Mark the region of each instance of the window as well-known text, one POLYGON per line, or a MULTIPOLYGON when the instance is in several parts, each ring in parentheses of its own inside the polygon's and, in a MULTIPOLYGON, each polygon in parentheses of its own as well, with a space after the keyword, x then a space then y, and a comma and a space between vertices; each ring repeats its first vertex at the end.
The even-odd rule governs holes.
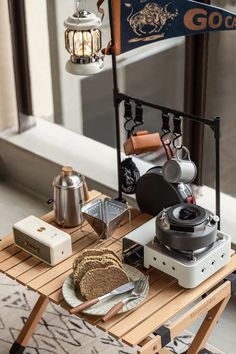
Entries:
MULTIPOLYGON (((67 128, 110 146, 115 146, 114 119, 112 89, 111 60, 107 57, 105 63, 105 70, 99 74, 91 77, 78 77, 68 74, 65 70, 65 64, 68 59, 68 54, 64 47, 64 30, 63 21, 75 10, 75 0, 25 0, 26 19, 33 106, 33 114, 62 125, 67 128)), ((169 40, 145 47, 145 51, 137 50, 123 55, 118 58, 119 66, 119 85, 122 91, 144 99, 181 109, 183 105, 184 67, 184 41, 181 37, 173 40, 169 40)), ((220 116, 224 118, 222 125, 222 191, 235 196, 236 192, 233 182, 236 176, 231 171, 236 171, 235 160, 235 154, 232 148, 234 141, 235 126, 234 121, 235 104, 234 91, 236 76, 234 59, 236 50, 235 31, 210 33, 210 42, 209 65, 207 99, 207 116, 220 116)), ((212 132, 206 129, 205 134, 204 172, 204 183, 213 187, 213 176, 208 172, 213 170, 213 143, 212 132)), ((160 130, 160 120, 155 116, 156 112, 146 110, 145 115, 145 127, 151 131, 160 130)), ((109 28, 107 8, 102 29, 103 35, 103 47, 109 42, 109 28)), ((214 4, 236 11, 235 1, 214 1, 214 4)), ((81 1, 81 6, 85 6, 88 10, 97 13, 96 1, 81 1)), ((123 130, 121 135, 125 140, 125 134, 123 130)))
MULTIPOLYGON (((114 119, 112 85, 111 58, 105 57, 105 70, 99 74, 89 77, 72 76, 65 71, 65 64, 69 57, 64 45, 64 28, 63 23, 66 18, 74 12, 76 1, 52 0, 40 0, 36 2, 32 0, 26 0, 26 11, 31 75, 32 79, 33 103, 34 114, 51 120, 69 129, 111 146, 115 146, 114 119)), ((162 102, 164 104, 168 103, 178 108, 182 108, 183 96, 183 76, 184 56, 183 39, 170 41, 160 45, 160 50, 155 46, 150 46, 144 55, 142 49, 126 54, 119 58, 119 86, 125 91, 150 100, 162 102), (172 60, 173 56, 175 60, 173 64, 172 60)), ((104 2, 105 14, 102 28, 104 48, 110 40, 107 2, 104 2)), ((153 112, 146 112, 147 129, 158 130, 160 124, 153 112)), ((90 11, 97 13, 96 1, 81 1, 81 7, 85 6, 90 11)))

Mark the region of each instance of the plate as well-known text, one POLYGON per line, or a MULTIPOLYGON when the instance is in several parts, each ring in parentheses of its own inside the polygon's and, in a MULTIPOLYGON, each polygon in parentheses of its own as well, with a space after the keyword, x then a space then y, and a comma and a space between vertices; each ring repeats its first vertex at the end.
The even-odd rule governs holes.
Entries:
MULTIPOLYGON (((82 311, 83 313, 91 315, 100 316, 104 316, 115 304, 124 299, 132 292, 132 290, 126 293, 110 297, 100 301, 100 302, 82 311)), ((73 281, 70 275, 65 281, 62 288, 62 292, 65 300, 71 307, 76 307, 84 302, 76 296, 74 289, 73 281)), ((130 301, 122 307, 122 310, 118 313, 122 313, 130 310, 134 308, 142 302, 143 302, 148 294, 149 290, 149 284, 147 284, 146 288, 139 298, 130 301)), ((134 281, 139 279, 142 273, 137 269, 128 265, 123 264, 123 268, 130 280, 134 281)))

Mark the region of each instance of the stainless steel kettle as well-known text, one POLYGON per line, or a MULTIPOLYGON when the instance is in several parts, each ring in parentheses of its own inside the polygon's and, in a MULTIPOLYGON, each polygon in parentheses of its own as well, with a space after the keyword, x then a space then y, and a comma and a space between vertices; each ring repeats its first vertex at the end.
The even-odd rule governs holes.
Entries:
POLYGON ((54 195, 54 201, 55 221, 60 225, 66 227, 73 227, 77 226, 83 222, 83 217, 81 213, 81 210, 85 203, 84 189, 84 185, 83 178, 80 174, 74 171, 72 167, 68 166, 64 166, 61 173, 53 179, 54 195))

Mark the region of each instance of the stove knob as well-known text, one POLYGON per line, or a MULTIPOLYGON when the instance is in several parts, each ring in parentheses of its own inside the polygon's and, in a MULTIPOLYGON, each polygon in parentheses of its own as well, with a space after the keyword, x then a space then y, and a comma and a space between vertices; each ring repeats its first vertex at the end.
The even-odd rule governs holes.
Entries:
POLYGON ((205 266, 202 270, 202 273, 205 273, 206 269, 205 266))
POLYGON ((210 218, 210 222, 211 224, 215 224, 219 222, 220 218, 216 215, 211 215, 210 218))

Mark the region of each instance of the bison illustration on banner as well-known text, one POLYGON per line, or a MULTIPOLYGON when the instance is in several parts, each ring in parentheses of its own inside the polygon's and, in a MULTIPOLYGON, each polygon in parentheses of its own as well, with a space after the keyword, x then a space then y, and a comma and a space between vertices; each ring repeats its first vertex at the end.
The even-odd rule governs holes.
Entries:
POLYGON ((133 6, 129 3, 125 3, 126 6, 132 8, 131 12, 127 19, 131 28, 133 29, 134 33, 140 36, 143 34, 151 33, 160 32, 166 24, 168 20, 173 20, 178 14, 178 10, 176 9, 175 13, 168 11, 168 6, 170 3, 167 4, 163 7, 156 3, 151 2, 145 5, 142 9, 135 13, 133 6), (151 26, 153 29, 148 30, 151 26), (146 31, 143 29, 146 28, 146 31))

